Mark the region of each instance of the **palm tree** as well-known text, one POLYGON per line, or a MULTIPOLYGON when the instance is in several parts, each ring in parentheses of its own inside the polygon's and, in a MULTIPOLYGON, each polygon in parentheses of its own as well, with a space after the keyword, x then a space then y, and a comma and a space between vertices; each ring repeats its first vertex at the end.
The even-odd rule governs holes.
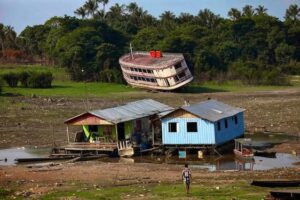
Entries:
POLYGON ((74 11, 74 13, 82 18, 82 19, 85 18, 86 14, 87 16, 86 9, 83 7, 82 7, 78 8, 78 9, 74 11))
POLYGON ((93 17, 94 17, 96 10, 97 12, 98 5, 96 1, 94 0, 88 0, 84 5, 84 7, 88 14, 92 16, 93 17))
POLYGON ((245 5, 247 6, 243 7, 243 16, 250 17, 252 17, 254 15, 254 11, 252 6, 250 5, 245 5))
POLYGON ((5 26, 4 25, 0 23, 0 39, 1 47, 1 51, 4 51, 4 47, 5 33, 5 28, 4 30, 5 26))
POLYGON ((174 28, 176 17, 173 13, 169 11, 166 11, 159 16, 163 27, 167 30, 174 28))
POLYGON ((96 0, 98 4, 99 3, 102 3, 103 7, 103 11, 105 14, 105 6, 108 4, 109 0, 96 0))
POLYGON ((285 18, 286 20, 290 20, 295 21, 300 19, 300 7, 299 9, 298 5, 294 4, 292 5, 290 5, 288 9, 286 11, 285 18))
POLYGON ((181 13, 178 18, 179 23, 188 23, 193 21, 194 20, 194 16, 188 13, 181 13))
POLYGON ((241 13, 238 9, 234 8, 231 8, 228 13, 228 15, 232 20, 236 20, 240 18, 242 14, 241 13))
POLYGON ((213 12, 208 9, 203 9, 205 10, 200 10, 197 17, 200 24, 207 27, 212 30, 216 28, 220 21, 220 17, 219 16, 214 14, 213 12))
POLYGON ((12 29, 15 29, 11 26, 5 26, 4 29, 5 37, 5 41, 12 44, 13 45, 15 45, 16 36, 16 32, 12 29))
POLYGON ((263 6, 259 5, 255 10, 257 15, 266 15, 267 13, 267 8, 266 8, 263 6))

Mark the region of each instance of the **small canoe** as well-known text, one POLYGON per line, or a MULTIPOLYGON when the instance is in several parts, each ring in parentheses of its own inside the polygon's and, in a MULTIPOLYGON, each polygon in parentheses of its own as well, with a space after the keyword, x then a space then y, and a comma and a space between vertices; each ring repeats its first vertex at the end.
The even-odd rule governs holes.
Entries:
POLYGON ((254 154, 256 156, 264 157, 271 158, 276 158, 276 152, 261 151, 255 151, 254 154))
POLYGON ((285 199, 285 200, 289 199, 293 200, 300 199, 300 190, 298 189, 296 190, 288 190, 270 191, 271 196, 277 199, 285 199))
POLYGON ((69 155, 71 156, 57 157, 48 157, 32 158, 16 158, 15 161, 20 163, 23 162, 39 162, 48 161, 63 160, 71 159, 76 157, 78 156, 69 155))
POLYGON ((251 184, 252 185, 264 187, 296 187, 300 185, 300 180, 253 180, 251 184))

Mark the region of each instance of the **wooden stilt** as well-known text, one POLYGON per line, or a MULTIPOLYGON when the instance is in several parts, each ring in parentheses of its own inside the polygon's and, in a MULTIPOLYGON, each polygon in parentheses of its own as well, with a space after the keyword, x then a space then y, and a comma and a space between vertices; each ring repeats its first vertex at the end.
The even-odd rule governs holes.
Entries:
POLYGON ((67 126, 67 137, 68 145, 70 142, 69 129, 68 124, 67 126))

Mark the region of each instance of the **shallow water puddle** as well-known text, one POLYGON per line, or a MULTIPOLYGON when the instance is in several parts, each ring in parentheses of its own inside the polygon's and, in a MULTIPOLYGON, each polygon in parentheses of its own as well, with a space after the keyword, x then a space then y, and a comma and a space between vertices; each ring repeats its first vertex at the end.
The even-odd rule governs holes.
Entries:
POLYGON ((19 148, 14 148, 4 149, 0 149, 0 165, 13 165, 17 163, 14 160, 17 158, 23 158, 40 157, 44 157, 49 156, 50 150, 52 149, 48 148, 26 148, 23 147, 19 148), (5 162, 5 157, 8 160, 6 161, 5 162))

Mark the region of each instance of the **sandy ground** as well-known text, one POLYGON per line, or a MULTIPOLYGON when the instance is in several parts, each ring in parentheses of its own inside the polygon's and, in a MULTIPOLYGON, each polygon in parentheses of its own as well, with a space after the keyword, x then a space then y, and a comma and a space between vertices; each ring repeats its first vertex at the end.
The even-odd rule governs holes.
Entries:
MULTIPOLYGON (((86 185, 89 187, 99 187, 122 186, 140 184, 153 184, 164 183, 173 184, 181 182, 181 174, 182 166, 163 164, 139 164, 117 163, 107 163, 96 161, 89 161, 89 162, 65 164, 48 168, 27 168, 23 166, 0 167, 0 187, 5 188, 18 187, 16 194, 26 191, 30 191, 31 196, 38 196, 46 193, 59 187, 65 187, 77 185, 86 185)), ((262 171, 225 171, 209 172, 205 170, 197 169, 192 169, 192 184, 209 184, 218 186, 227 183, 232 183, 238 181, 246 181, 250 183, 253 179, 259 180, 282 179, 300 179, 300 168, 281 169, 262 171)))
MULTIPOLYGON (((300 136, 300 87, 276 91, 258 92, 244 92, 234 93, 228 92, 192 94, 178 93, 159 93, 139 92, 129 93, 102 98, 98 98, 88 97, 88 109, 100 109, 119 105, 126 102, 147 98, 152 98, 172 106, 177 107, 183 105, 184 99, 188 99, 190 103, 194 103, 213 98, 235 106, 245 108, 245 123, 246 133, 266 132, 269 133, 279 133, 300 136)), ((86 111, 86 103, 84 99, 76 98, 54 97, 49 98, 45 97, 29 98, 31 97, 1 97, 0 102, 0 133, 1 137, 0 144, 0 148, 22 146, 35 146, 50 145, 54 142, 59 143, 66 141, 66 127, 63 122, 67 119, 86 111)), ((71 132, 75 132, 80 127, 71 127, 71 132)))

